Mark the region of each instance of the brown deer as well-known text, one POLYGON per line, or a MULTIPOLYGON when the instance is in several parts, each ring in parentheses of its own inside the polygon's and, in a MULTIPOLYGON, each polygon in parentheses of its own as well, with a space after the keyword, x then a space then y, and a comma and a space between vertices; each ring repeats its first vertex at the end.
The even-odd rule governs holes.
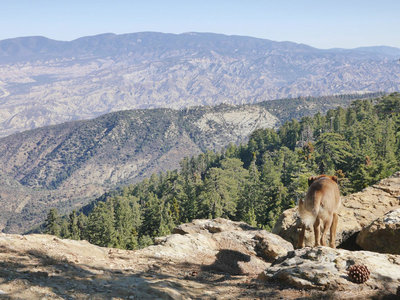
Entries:
POLYGON ((306 227, 314 226, 315 246, 326 246, 326 235, 329 228, 330 230, 330 241, 329 246, 335 248, 336 231, 338 220, 338 213, 341 203, 339 190, 336 176, 321 175, 310 177, 308 181, 309 188, 304 200, 299 200, 299 214, 303 224, 299 235, 298 248, 304 247, 304 239, 306 227), (323 229, 321 237, 320 236, 320 225, 322 225, 323 229))

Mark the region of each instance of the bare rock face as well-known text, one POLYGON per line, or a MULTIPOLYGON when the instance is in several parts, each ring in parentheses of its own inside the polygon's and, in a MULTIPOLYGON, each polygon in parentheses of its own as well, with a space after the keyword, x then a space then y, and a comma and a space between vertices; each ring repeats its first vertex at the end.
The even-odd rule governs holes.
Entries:
MULTIPOLYGON (((393 176, 383 180, 378 183, 359 192, 348 196, 342 199, 342 207, 339 215, 339 219, 337 231, 336 242, 337 246, 347 243, 346 247, 353 248, 356 235, 360 232, 362 228, 366 227, 378 217, 382 216, 389 211, 400 207, 400 172, 396 172, 393 176)), ((294 245, 298 244, 297 243, 300 221, 297 215, 297 207, 285 211, 278 220, 272 232, 279 235, 294 245)), ((307 230, 305 240, 306 246, 314 246, 314 236, 311 230, 307 230)))
POLYGON ((272 234, 263 230, 253 236, 257 242, 255 250, 256 250, 258 255, 262 257, 267 261, 271 261, 281 256, 285 256, 290 250, 291 252, 293 248, 292 244, 286 241, 278 235, 272 234))
POLYGON ((302 289, 316 289, 337 291, 345 291, 373 293, 374 290, 384 290, 393 295, 396 293, 400 280, 400 255, 381 254, 367 251, 350 251, 342 249, 334 249, 327 247, 320 247, 312 248, 306 247, 289 253, 287 256, 279 260, 259 275, 259 279, 266 281, 272 281, 277 280, 302 289), (371 274, 369 279, 364 284, 358 284, 351 281, 347 274, 348 267, 355 264, 367 266, 371 274))
POLYGON ((287 252, 293 250, 293 246, 282 238, 266 231, 254 228, 243 222, 236 222, 220 218, 212 220, 195 220, 191 223, 182 224, 174 229, 174 234, 164 237, 156 239, 156 245, 146 248, 145 252, 154 252, 154 255, 160 257, 167 257, 173 260, 180 260, 184 259, 186 262, 201 263, 204 269, 220 271, 234 275, 241 274, 258 274, 276 258, 287 254, 287 252))
MULTIPOLYGON (((286 240, 290 242, 295 246, 297 244, 300 227, 301 223, 298 214, 298 208, 294 207, 286 210, 283 212, 277 221, 272 231, 274 233, 282 237, 286 240)), ((313 238, 309 232, 306 232, 305 239, 305 246, 309 246, 313 245, 313 238)))
POLYGON ((362 249, 375 252, 395 254, 400 254, 400 209, 396 209, 389 212, 384 215, 373 222, 368 226, 362 229, 360 233, 357 236, 356 242, 362 249))

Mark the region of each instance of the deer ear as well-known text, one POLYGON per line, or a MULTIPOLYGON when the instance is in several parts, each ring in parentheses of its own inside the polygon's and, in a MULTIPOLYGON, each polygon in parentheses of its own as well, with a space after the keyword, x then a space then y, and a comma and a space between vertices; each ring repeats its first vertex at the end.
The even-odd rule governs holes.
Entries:
POLYGON ((337 176, 331 176, 331 179, 337 183, 338 183, 338 179, 337 176))
POLYGON ((308 184, 309 186, 315 181, 316 177, 314 176, 312 176, 308 178, 308 184))

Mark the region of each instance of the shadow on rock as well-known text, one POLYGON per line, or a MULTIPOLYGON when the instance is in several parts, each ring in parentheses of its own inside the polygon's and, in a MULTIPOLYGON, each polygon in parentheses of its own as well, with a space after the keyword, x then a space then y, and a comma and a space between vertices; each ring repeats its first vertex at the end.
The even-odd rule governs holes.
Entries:
POLYGON ((240 275, 244 274, 243 269, 240 265, 240 262, 246 262, 244 263, 250 262, 251 258, 250 256, 241 252, 233 250, 225 249, 221 249, 216 256, 216 259, 214 263, 210 265, 201 267, 203 271, 215 271, 219 272, 228 273, 232 275, 240 275))

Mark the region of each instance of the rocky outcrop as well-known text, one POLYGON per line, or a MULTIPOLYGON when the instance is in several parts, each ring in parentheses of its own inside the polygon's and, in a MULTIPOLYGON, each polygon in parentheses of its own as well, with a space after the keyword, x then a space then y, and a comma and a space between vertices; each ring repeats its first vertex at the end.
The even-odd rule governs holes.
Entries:
POLYGON ((383 216, 377 219, 368 226, 362 229, 361 232, 357 235, 356 242, 361 248, 365 250, 383 253, 400 254, 400 209, 390 211, 383 216))
POLYGON ((201 283, 185 279, 188 269, 181 266, 169 266, 167 260, 153 258, 144 254, 139 255, 132 251, 104 248, 92 245, 85 241, 62 240, 50 235, 30 235, 24 236, 18 235, 0 234, 0 298, 11 299, 168 299, 186 299, 216 294, 201 283))
POLYGON ((179 260, 185 259, 186 262, 195 263, 201 263, 204 269, 220 271, 234 275, 241 274, 258 274, 266 268, 273 261, 278 257, 287 254, 287 252, 293 250, 293 246, 282 238, 266 231, 254 228, 243 222, 236 222, 220 218, 213 220, 195 220, 191 223, 181 225, 174 229, 174 234, 164 237, 156 239, 156 245, 146 248, 146 252, 153 252, 155 256, 179 260))
POLYGON ((350 251, 342 249, 334 249, 327 247, 323 247, 311 248, 307 247, 290 252, 286 257, 280 259, 269 268, 259 275, 260 280, 270 281, 277 280, 302 289, 314 289, 347 291, 351 291, 355 294, 358 292, 363 292, 367 295, 372 295, 377 290, 386 291, 390 294, 395 295, 400 282, 400 256, 396 255, 388 255, 365 251, 350 251), (370 277, 364 284, 358 284, 351 281, 347 274, 348 266, 355 265, 366 265, 370 272, 370 277))
POLYGON ((0 234, 0 297, 10 299, 211 299, 324 299, 328 297, 366 299, 379 289, 380 295, 394 293, 399 274, 400 256, 379 254, 364 251, 360 252, 352 252, 321 247, 313 249, 309 248, 294 251, 292 245, 278 236, 252 227, 242 222, 234 222, 223 219, 197 220, 177 227, 174 234, 156 239, 156 245, 134 251, 98 247, 85 241, 64 240, 48 235, 25 235, 0 234), (347 280, 345 268, 354 263, 367 265, 371 272, 370 278, 364 285, 358 285, 347 280))
MULTIPOLYGON (((339 214, 339 218, 336 241, 337 246, 341 245, 350 249, 355 247, 355 238, 362 228, 366 227, 378 217, 393 209, 400 208, 400 172, 396 172, 393 176, 383 180, 378 183, 359 192, 342 198, 343 205, 339 214)), ((280 236, 289 241, 296 246, 298 236, 300 221, 297 215, 297 207, 284 211, 277 222, 272 232, 280 236)), ((309 229, 306 233, 306 246, 314 246, 314 236, 309 229)))
POLYGON ((254 278, 271 264, 263 260, 261 256, 272 258, 286 251, 282 248, 293 249, 290 244, 282 239, 264 231, 253 228, 244 223, 219 219, 215 220, 199 220, 180 226, 176 229, 179 233, 157 239, 156 245, 134 251, 98 247, 83 241, 64 240, 48 235, 25 235, 0 234, 0 296, 15 299, 150 299, 221 299, 288 298, 308 297, 311 293, 291 289, 279 290, 277 284, 265 286, 254 278), (279 244, 284 246, 278 251, 279 244))

